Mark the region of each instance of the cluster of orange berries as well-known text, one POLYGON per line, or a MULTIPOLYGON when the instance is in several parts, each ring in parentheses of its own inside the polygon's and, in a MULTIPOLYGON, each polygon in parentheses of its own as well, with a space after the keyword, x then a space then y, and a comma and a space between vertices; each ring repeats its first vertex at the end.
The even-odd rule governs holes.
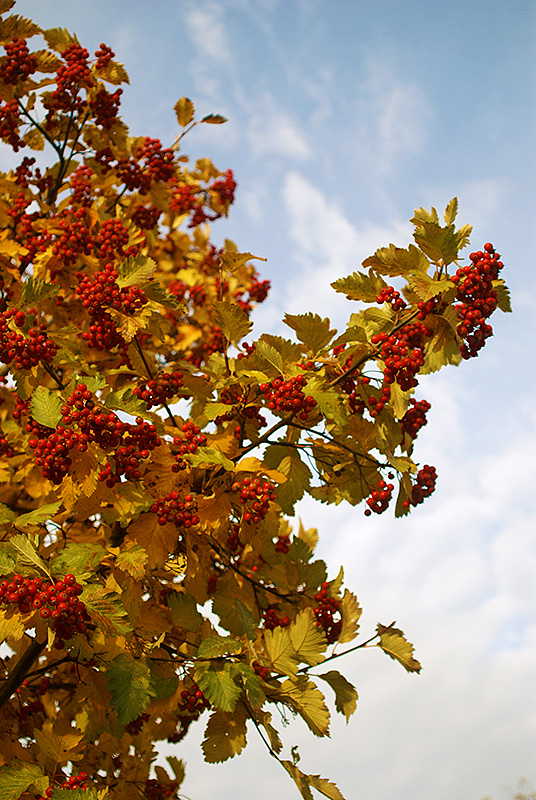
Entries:
POLYGON ((425 400, 417 401, 411 397, 409 406, 401 421, 401 425, 403 434, 407 433, 410 437, 414 439, 421 428, 427 424, 426 413, 431 409, 431 404, 425 400))
POLYGON ((55 112, 78 112, 84 109, 85 103, 77 93, 82 86, 90 87, 93 82, 88 62, 89 52, 77 42, 72 42, 61 54, 66 64, 59 65, 56 75, 56 89, 43 98, 43 104, 48 113, 45 122, 46 128, 51 126, 55 112))
POLYGON ((278 377, 269 383, 263 383, 259 385, 260 391, 264 394, 267 405, 270 410, 278 412, 290 412, 298 415, 299 419, 303 421, 307 420, 310 413, 317 405, 316 400, 311 396, 304 395, 303 388, 306 386, 307 380, 303 374, 291 377, 287 380, 278 377))
POLYGON ((392 497, 392 493, 395 486, 391 483, 387 484, 384 480, 380 480, 377 489, 372 490, 366 501, 368 508, 364 511, 365 515, 370 516, 372 512, 379 514, 383 513, 387 508, 392 497))
POLYGON ((314 598, 317 604, 314 611, 317 627, 321 627, 324 630, 328 644, 334 643, 339 638, 342 627, 342 616, 340 610, 340 602, 337 598, 328 596, 329 586, 329 582, 323 582, 321 586, 320 591, 316 593, 314 598))
POLYGON ((262 481, 258 478, 252 478, 246 475, 241 482, 236 481, 232 484, 231 489, 234 493, 239 493, 239 501, 244 507, 243 519, 246 523, 251 522, 255 524, 259 523, 266 515, 268 511, 270 503, 275 500, 275 492, 273 484, 269 481, 262 481))
POLYGON ((68 777, 64 783, 48 787, 45 791, 45 796, 40 798, 40 800, 49 800, 53 797, 55 789, 59 788, 63 790, 73 790, 80 789, 84 791, 88 790, 88 782, 89 776, 87 772, 83 771, 78 774, 68 777))
POLYGON ((190 528, 199 524, 199 518, 196 513, 197 507, 194 496, 188 493, 181 498, 180 494, 176 489, 155 501, 148 510, 158 516, 158 524, 162 526, 172 522, 177 528, 190 528))
POLYGON ((288 627, 291 621, 289 616, 279 617, 275 609, 270 608, 263 613, 262 617, 265 629, 272 630, 277 627, 288 627))
POLYGON ((53 253, 64 265, 74 264, 80 255, 90 255, 93 250, 93 242, 91 234, 87 226, 86 219, 86 210, 82 207, 73 211, 65 210, 62 217, 57 220, 62 231, 55 243, 53 249, 53 253))
POLYGON ((431 331, 421 321, 404 325, 396 334, 381 332, 371 337, 371 343, 379 348, 379 357, 385 364, 382 387, 379 398, 370 397, 369 402, 373 407, 370 412, 372 416, 377 416, 388 402, 390 397, 390 385, 397 382, 404 392, 418 385, 418 381, 415 377, 424 363, 424 349, 425 339, 431 335, 431 331))
POLYGON ((399 311, 405 309, 407 304, 400 295, 400 292, 396 291, 394 287, 390 286, 382 288, 375 301, 379 304, 388 303, 394 311, 399 311))
POLYGON ((196 453, 197 449, 206 445, 207 441, 207 437, 201 433, 201 429, 192 422, 188 421, 181 425, 181 434, 174 437, 173 444, 178 447, 178 451, 175 455, 175 463, 172 467, 172 472, 178 472, 184 470, 187 466, 187 462, 184 458, 185 455, 196 453))
POLYGON ((492 326, 486 323, 486 319, 491 315, 498 305, 498 296, 496 291, 493 287, 493 281, 497 279, 503 264, 500 260, 500 254, 495 251, 494 246, 490 243, 485 243, 484 250, 470 254, 471 265, 458 269, 452 280, 458 286, 456 298, 459 302, 455 306, 460 323, 457 329, 458 335, 464 340, 460 347, 462 357, 466 359, 476 356, 478 352, 485 344, 485 340, 493 334, 492 326))
POLYGON ((435 467, 429 465, 425 465, 417 472, 416 481, 412 487, 412 493, 410 498, 406 499, 403 503, 403 507, 407 508, 421 504, 428 497, 434 492, 437 478, 437 473, 435 467))
POLYGON ((55 357, 58 348, 54 342, 47 337, 46 330, 46 324, 42 323, 38 326, 29 329, 27 339, 23 334, 10 329, 9 324, 11 319, 17 327, 21 327, 25 324, 26 316, 24 312, 11 308, 0 313, 0 361, 6 364, 14 363, 15 368, 19 370, 28 370, 37 365, 41 361, 49 362, 55 357))
POLYGON ((171 373, 164 372, 156 378, 141 382, 133 391, 136 396, 147 404, 148 410, 153 406, 163 405, 168 400, 176 396, 183 384, 183 373, 179 371, 171 373))
POLYGON ((38 610, 40 617, 44 620, 51 619, 56 634, 54 648, 63 649, 65 641, 71 638, 76 633, 85 633, 87 628, 86 624, 89 619, 85 605, 79 598, 82 591, 82 585, 78 584, 74 575, 68 574, 63 578, 56 581, 25 577, 16 573, 11 580, 3 579, 0 583, 0 603, 7 607, 16 606, 19 613, 26 615, 38 610))
POLYGON ((6 55, 4 59, 0 60, 0 79, 6 84, 16 85, 20 81, 25 81, 37 70, 37 62, 34 56, 28 51, 26 39, 15 39, 10 42, 6 42, 4 45, 6 55))

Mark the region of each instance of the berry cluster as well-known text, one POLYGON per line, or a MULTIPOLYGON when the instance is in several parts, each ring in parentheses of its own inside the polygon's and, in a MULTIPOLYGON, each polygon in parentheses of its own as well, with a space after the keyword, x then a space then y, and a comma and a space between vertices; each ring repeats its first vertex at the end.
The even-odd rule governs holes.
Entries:
POLYGON ((91 169, 87 166, 82 164, 75 171, 72 175, 69 180, 71 196, 71 205, 76 205, 85 207, 89 206, 92 200, 92 195, 91 184, 93 173, 91 169))
POLYGON ((240 493, 239 501, 244 507, 243 519, 246 523, 250 522, 257 524, 265 517, 268 510, 270 502, 275 501, 275 493, 273 484, 269 481, 262 482, 259 478, 252 478, 246 475, 241 482, 236 481, 232 484, 231 491, 240 493))
POLYGON ((336 598, 328 596, 329 582, 323 582, 320 591, 316 593, 314 598, 317 604, 314 610, 317 626, 324 630, 328 644, 334 643, 339 638, 342 627, 342 616, 340 610, 340 601, 336 598))
POLYGON ((375 301, 379 304, 388 303, 394 311, 399 311, 405 309, 407 304, 400 295, 400 292, 396 291, 394 287, 391 286, 387 286, 382 288, 375 301))
POLYGON ((68 265, 75 263, 77 259, 80 255, 90 255, 93 250, 93 243, 91 234, 87 226, 86 217, 86 209, 82 207, 70 212, 66 210, 58 221, 62 232, 56 241, 53 248, 53 253, 63 264, 68 265))
POLYGON ((145 178, 149 181, 149 185, 153 182, 168 182, 173 177, 175 168, 173 151, 169 148, 163 148, 159 139, 153 139, 149 137, 145 137, 143 144, 137 148, 135 155, 137 159, 144 162, 143 173, 145 178))
POLYGON ((183 384, 183 373, 179 371, 171 373, 164 372, 156 378, 141 382, 138 386, 134 388, 133 393, 147 404, 148 410, 153 406, 159 406, 164 404, 168 400, 176 396, 183 384))
MULTIPOLYGON (((129 235, 127 230, 118 218, 113 217, 101 223, 97 238, 97 247, 100 258, 104 261, 119 256, 123 257, 126 254, 124 249, 128 243, 129 235)), ((102 274, 98 272, 95 278, 99 277, 99 283, 102 285, 108 282, 108 278, 114 273, 114 283, 118 276, 117 270, 114 270, 112 264, 107 264, 102 274)))
POLYGON ((78 90, 83 86, 90 87, 93 83, 88 62, 89 52, 77 42, 73 42, 60 54, 65 62, 58 68, 56 76, 56 89, 43 99, 43 105, 48 111, 45 125, 49 128, 55 111, 78 112, 84 109, 85 103, 78 94, 78 90))
POLYGON ((172 467, 172 472, 178 472, 184 470, 187 466, 187 461, 182 457, 189 454, 194 454, 198 448, 206 445, 207 439, 205 435, 201 433, 201 429, 192 422, 187 420, 181 427, 181 434, 174 437, 173 444, 179 448, 175 456, 175 463, 172 467))
POLYGON ((258 278, 258 274, 256 271, 248 291, 248 298, 244 300, 245 290, 237 290, 234 294, 234 298, 239 306, 245 313, 249 315, 253 308, 253 303, 262 303, 268 295, 271 285, 269 280, 260 281, 258 278))
POLYGON ((5 579, 0 582, 0 603, 7 607, 16 606, 20 614, 30 614, 39 609, 39 616, 44 620, 51 619, 53 627, 56 633, 54 648, 63 649, 65 641, 77 633, 85 633, 87 628, 86 624, 89 619, 84 603, 78 598, 82 592, 82 586, 76 582, 75 575, 67 574, 63 579, 55 581, 24 577, 18 573, 10 580, 5 579))
POLYGON ((460 323, 456 331, 463 341, 460 347, 462 357, 466 359, 476 356, 478 352, 484 345, 487 338, 491 336, 493 332, 492 327, 484 321, 491 315, 498 305, 498 298, 497 293, 493 287, 493 281, 497 279, 503 264, 500 260, 500 254, 496 252, 491 243, 485 243, 484 252, 480 251, 470 254, 471 266, 461 267, 451 279, 458 286, 456 298, 459 302, 455 306, 460 323))
POLYGON ((197 367, 201 366, 210 356, 214 352, 223 353, 225 349, 225 344, 221 328, 217 326, 211 326, 209 330, 200 339, 192 348, 191 351, 184 356, 185 360, 197 367))
POLYGON ((258 661, 253 661, 251 666, 256 674, 263 680, 267 680, 270 674, 270 670, 266 667, 262 666, 258 661))
POLYGON ((64 783, 48 787, 45 791, 45 797, 40 798, 40 800, 50 800, 53 796, 55 789, 58 788, 69 790, 73 790, 80 789, 84 791, 88 790, 88 782, 89 776, 87 772, 83 771, 76 775, 70 776, 64 783))
POLYGON ((277 613, 274 608, 270 608, 264 612, 262 617, 265 629, 272 630, 277 627, 288 627, 291 621, 289 616, 279 617, 277 613))
POLYGON ((122 89, 118 88, 112 93, 101 87, 92 100, 90 104, 91 110, 94 116, 95 124, 108 130, 116 121, 121 101, 122 89))
POLYGON ((227 538, 227 544, 232 552, 236 554, 242 550, 243 550, 244 546, 240 538, 240 526, 237 522, 231 525, 231 530, 227 538))
POLYGON ((214 181, 211 187, 211 190, 216 193, 220 205, 227 209, 234 202, 234 198, 236 187, 236 182, 234 178, 232 170, 228 169, 225 174, 225 176, 214 181))
POLYGON ((413 439, 415 439, 419 430, 427 424, 426 413, 431 409, 431 404, 425 400, 417 401, 413 398, 410 398, 410 405, 401 420, 401 425, 403 434, 407 434, 413 439))
POLYGON ((377 489, 372 490, 366 502, 367 502, 368 508, 364 511, 365 515, 370 516, 372 512, 379 514, 383 513, 387 508, 392 497, 392 493, 395 486, 391 483, 387 484, 384 480, 380 480, 377 489))
MULTIPOLYGON (((121 287, 117 285, 118 271, 110 262, 105 267, 91 278, 81 272, 76 273, 79 283, 76 291, 83 305, 92 317, 97 318, 103 314, 102 308, 112 308, 126 315, 133 315, 147 302, 147 298, 142 289, 136 285, 121 287)), ((103 239, 103 247, 118 246, 115 236, 119 238, 117 232, 110 235, 111 239, 103 239)), ((106 228, 107 233, 112 229, 106 228)))
POLYGON ((290 549, 290 538, 288 534, 279 534, 276 539, 275 546, 276 552, 283 554, 287 554, 290 549))
POLYGON ((390 399, 390 385, 396 381, 404 392, 417 386, 416 375, 424 364, 424 353, 425 339, 431 335, 431 331, 422 322, 408 323, 398 330, 396 334, 381 333, 375 334, 371 337, 371 343, 379 349, 379 357, 385 364, 382 387, 379 398, 370 397, 369 402, 373 407, 370 412, 372 416, 377 416, 390 399))
POLYGON ((210 703, 202 691, 196 683, 192 683, 192 685, 188 688, 183 689, 180 694, 180 699, 178 705, 179 712, 186 712, 187 714, 196 718, 205 710, 210 707, 210 703))
POLYGON ((156 227, 162 212, 161 210, 153 206, 149 206, 137 205, 131 216, 132 221, 142 230, 150 230, 156 227))
POLYGON ((37 365, 41 361, 50 362, 55 356, 57 352, 57 346, 46 336, 46 324, 42 323, 36 327, 30 328, 27 338, 20 333, 10 329, 9 322, 13 319, 14 324, 20 328, 24 325, 26 317, 25 313, 12 308, 0 313, 0 361, 6 364, 13 362, 16 369, 21 370, 27 370, 37 365))
POLYGON ((179 786, 178 782, 174 781, 167 784, 162 783, 154 779, 148 779, 145 784, 144 797, 147 800, 165 800, 176 795, 177 790, 179 786))
POLYGON ((111 48, 104 43, 100 43, 99 49, 94 52, 96 58, 95 65, 96 71, 105 70, 115 55, 111 48))
POLYGON ((19 130, 22 123, 16 99, 0 104, 0 138, 8 144, 16 152, 26 146, 26 142, 19 137, 19 130))
POLYGON ((197 511, 197 505, 193 495, 188 493, 182 499, 178 490, 174 490, 153 503, 148 511, 157 515, 159 525, 173 524, 178 528, 184 528, 188 529, 199 524, 199 518, 195 512, 197 511))
POLYGON ((37 62, 34 56, 30 54, 25 39, 14 39, 10 42, 5 42, 4 47, 7 56, 0 63, 0 79, 6 84, 16 85, 19 81, 25 82, 37 69, 37 62))
POLYGON ((306 421, 310 413, 316 405, 316 400, 311 396, 305 396, 303 389, 308 381, 303 374, 301 374, 290 378, 286 381, 281 378, 277 378, 269 383, 263 383, 259 385, 260 391, 264 394, 267 405, 270 410, 278 412, 290 412, 294 414, 298 414, 300 420, 306 421))
POLYGON ((435 467, 429 465, 425 465, 417 472, 416 481, 412 488, 412 493, 410 498, 406 499, 403 503, 403 507, 407 508, 421 504, 428 497, 434 492, 437 478, 437 473, 435 467))

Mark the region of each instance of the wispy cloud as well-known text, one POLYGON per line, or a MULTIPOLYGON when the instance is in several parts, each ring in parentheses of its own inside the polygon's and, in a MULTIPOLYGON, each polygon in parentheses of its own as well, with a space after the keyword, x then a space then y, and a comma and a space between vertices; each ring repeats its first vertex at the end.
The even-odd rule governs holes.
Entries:
POLYGON ((262 156, 275 154, 294 159, 303 160, 310 156, 310 150, 303 132, 297 122, 287 112, 274 110, 272 111, 266 110, 266 105, 263 104, 263 114, 253 113, 250 119, 247 136, 252 153, 257 156, 262 156))
POLYGON ((191 4, 185 16, 186 25, 191 38, 198 51, 199 55, 221 66, 228 66, 233 63, 232 50, 229 43, 223 19, 223 14, 221 6, 209 0, 208 2, 191 4))

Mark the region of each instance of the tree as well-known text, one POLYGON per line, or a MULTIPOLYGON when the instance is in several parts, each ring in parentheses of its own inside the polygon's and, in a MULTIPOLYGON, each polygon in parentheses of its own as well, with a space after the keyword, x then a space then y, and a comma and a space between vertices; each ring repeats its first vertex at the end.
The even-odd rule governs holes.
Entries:
POLYGON ((196 119, 193 102, 184 96, 174 106, 180 132, 171 148, 152 138, 132 136, 118 114, 126 71, 104 43, 92 58, 75 36, 60 28, 46 30, 10 12, 14 0, 1 0, 0 137, 22 160, 0 181, 0 360, 1 364, 0 637, 5 644, 0 692, 0 800, 43 797, 126 798, 134 793, 155 800, 178 795, 185 767, 175 755, 168 759, 170 770, 151 770, 157 741, 179 744, 197 718, 207 719, 203 747, 206 762, 220 762, 244 750, 248 723, 295 782, 302 797, 342 798, 333 782, 301 771, 295 749, 287 759, 269 709, 277 706, 301 717, 316 737, 328 734, 330 715, 321 686, 333 691, 335 710, 349 719, 356 707, 357 690, 329 662, 366 647, 379 647, 411 673, 421 671, 411 646, 395 623, 383 625, 357 641, 361 611, 355 595, 314 556, 318 533, 288 520, 305 493, 324 503, 364 504, 366 517, 394 506, 395 517, 406 515, 434 492, 436 468, 413 461, 414 444, 431 405, 413 397, 420 375, 475 357, 493 331, 488 320, 494 309, 510 310, 499 254, 489 242, 462 266, 460 252, 468 245, 471 226, 456 227, 457 199, 450 201, 441 220, 435 209, 414 212, 414 245, 383 247, 362 263, 365 269, 336 281, 332 288, 359 304, 341 334, 317 314, 285 315, 289 339, 265 333, 249 343, 252 308, 265 300, 270 287, 252 263, 261 259, 227 241, 222 249, 211 244, 209 224, 227 215, 237 189, 232 171, 221 172, 206 158, 192 165, 182 150, 183 137, 198 125, 226 122, 218 113, 196 119), (30 50, 28 40, 42 36, 46 47, 30 50))

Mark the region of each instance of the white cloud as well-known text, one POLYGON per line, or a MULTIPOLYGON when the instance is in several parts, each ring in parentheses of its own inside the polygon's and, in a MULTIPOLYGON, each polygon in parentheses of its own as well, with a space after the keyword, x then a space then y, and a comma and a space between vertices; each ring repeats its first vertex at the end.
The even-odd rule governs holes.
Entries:
POLYGON ((303 133, 300 129, 297 121, 284 111, 268 110, 266 104, 263 104, 263 113, 253 113, 249 121, 247 136, 252 153, 257 156, 278 155, 294 159, 303 160, 310 156, 310 150, 303 133))
POLYGON ((228 66, 232 64, 232 51, 229 44, 222 16, 221 6, 213 2, 197 3, 189 6, 185 19, 189 34, 198 51, 199 56, 204 59, 208 59, 219 66, 228 66))

